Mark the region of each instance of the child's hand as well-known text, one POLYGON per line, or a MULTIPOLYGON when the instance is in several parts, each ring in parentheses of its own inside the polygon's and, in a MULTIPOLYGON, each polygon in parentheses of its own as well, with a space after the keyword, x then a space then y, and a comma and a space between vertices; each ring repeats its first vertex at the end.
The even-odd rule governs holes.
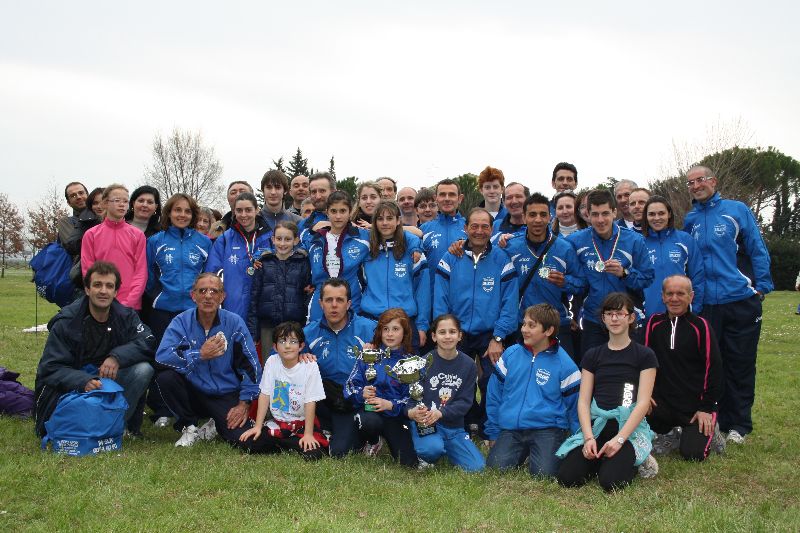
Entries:
POLYGON ((371 349, 375 349, 375 346, 371 343, 365 343, 362 349, 364 350, 371 349))
POLYGON ((427 409, 425 406, 418 406, 408 410, 407 415, 409 419, 413 420, 418 423, 422 423, 426 415, 427 409))
POLYGON ((254 269, 258 269, 262 268, 262 262, 259 260, 255 260, 253 264, 254 269))
POLYGON ((314 289, 315 290, 313 285, 308 285, 304 288, 304 292, 309 295, 314 293, 314 289))
POLYGON ((376 388, 373 386, 364 386, 362 394, 365 400, 368 400, 374 398, 376 394, 376 388))
POLYGON ((299 444, 301 448, 304 452, 319 448, 319 444, 313 436, 314 435, 304 435, 299 439, 299 444))
POLYGON ((427 426, 431 426, 435 424, 439 420, 443 417, 441 410, 435 409, 432 410, 428 410, 425 414, 423 418, 422 423, 427 426))
POLYGON ((374 406, 375 407, 374 412, 378 412, 387 411, 391 410, 393 406, 391 402, 387 400, 380 398, 374 397, 376 398, 372 398, 366 402, 374 406))
POLYGON ((256 425, 252 428, 246 431, 240 436, 239 440, 242 442, 248 441, 247 440, 252 437, 254 441, 260 437, 261 431, 261 427, 256 425))

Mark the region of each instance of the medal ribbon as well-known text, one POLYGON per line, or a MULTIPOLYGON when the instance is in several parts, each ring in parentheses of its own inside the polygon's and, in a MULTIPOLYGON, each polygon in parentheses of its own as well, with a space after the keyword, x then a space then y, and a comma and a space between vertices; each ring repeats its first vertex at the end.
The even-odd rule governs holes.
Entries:
MULTIPOLYGON (((605 264, 606 259, 603 259, 602 255, 600 254, 599 249, 596 243, 592 233, 592 241, 594 248, 599 260, 605 264)), ((615 240, 610 254, 608 259, 612 258, 615 251, 621 234, 621 230, 618 230, 617 235, 615 240)))
POLYGON ((235 227, 245 242, 246 246, 246 252, 248 257, 250 261, 250 266, 253 266, 255 260, 253 254, 255 250, 255 246, 256 234, 257 232, 255 227, 252 233, 252 238, 249 243, 246 235, 242 230, 241 226, 237 223, 235 227))

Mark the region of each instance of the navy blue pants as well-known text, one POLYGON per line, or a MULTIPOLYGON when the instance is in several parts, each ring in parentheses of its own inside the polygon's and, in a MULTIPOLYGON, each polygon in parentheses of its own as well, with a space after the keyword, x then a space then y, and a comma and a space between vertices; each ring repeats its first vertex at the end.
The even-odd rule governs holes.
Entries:
POLYGON ((582 357, 589 349, 606 344, 609 339, 607 330, 602 324, 590 321, 584 318, 581 324, 582 328, 581 343, 581 348, 582 352, 578 360, 578 367, 582 357))
POLYGON ((464 332, 462 339, 458 346, 459 350, 477 361, 479 367, 478 388, 480 392, 480 403, 474 398, 473 405, 465 416, 465 425, 478 424, 481 438, 486 438, 483 432, 483 428, 486 418, 486 399, 488 382, 493 372, 494 366, 489 358, 483 356, 492 338, 492 331, 488 331, 480 334, 471 334, 464 332))
POLYGON ((724 392, 719 404, 718 420, 721 431, 735 430, 744 436, 753 430, 751 412, 754 401, 757 347, 760 335, 762 319, 762 306, 759 296, 755 296, 740 301, 714 305, 704 305, 701 315, 707 319, 717 336, 723 363, 724 375, 724 392))
POLYGON ((345 412, 331 409, 326 400, 317 402, 316 413, 320 421, 321 427, 331 433, 329 444, 329 451, 331 456, 336 458, 343 457, 355 449, 363 443, 354 424, 353 418, 356 411, 349 411, 345 412))

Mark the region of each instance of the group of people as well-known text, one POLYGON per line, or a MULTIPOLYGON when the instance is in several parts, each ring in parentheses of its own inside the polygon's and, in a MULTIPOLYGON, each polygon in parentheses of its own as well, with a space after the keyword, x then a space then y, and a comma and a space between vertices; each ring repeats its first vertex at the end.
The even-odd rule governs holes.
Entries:
POLYGON ((432 465, 443 455, 466 471, 527 465, 533 475, 552 476, 570 487, 597 475, 604 489, 616 489, 658 468, 652 455, 678 449, 685 459, 702 460, 728 442, 741 443, 752 428, 756 354, 763 296, 772 290, 768 254, 751 211, 742 203, 720 198, 712 170, 700 165, 689 170, 686 181, 695 203, 679 231, 669 201, 623 179, 613 191, 598 189, 575 195, 579 175, 574 165, 560 162, 552 172, 553 199, 516 182, 506 184, 501 170, 487 166, 477 180, 484 201, 464 215, 458 211, 463 198, 458 181, 445 179, 428 189, 399 188, 391 177, 359 184, 356 199, 339 190, 328 172, 288 179, 281 171, 269 170, 260 181, 265 204, 260 207, 250 185, 239 180, 228 187, 229 212, 218 220, 186 194, 176 193, 161 206, 158 190, 144 186, 131 193, 120 183, 89 193, 81 183, 69 183, 64 194, 75 213, 59 223, 59 238, 81 274, 75 301, 54 316, 37 375, 37 430, 41 433, 60 393, 97 388, 102 376, 120 381, 128 400, 127 427, 132 436, 141 433, 145 398, 157 427, 171 426, 181 433, 177 447, 217 437, 255 453, 294 449, 307 458, 340 457, 358 449, 375 456, 384 441, 397 462, 413 467, 432 465), (412 400, 411 389, 394 372, 420 355, 426 362, 420 373, 423 397, 412 400), (367 363, 363 350, 382 350, 380 364, 367 363), (490 445, 486 459, 474 441, 490 445))

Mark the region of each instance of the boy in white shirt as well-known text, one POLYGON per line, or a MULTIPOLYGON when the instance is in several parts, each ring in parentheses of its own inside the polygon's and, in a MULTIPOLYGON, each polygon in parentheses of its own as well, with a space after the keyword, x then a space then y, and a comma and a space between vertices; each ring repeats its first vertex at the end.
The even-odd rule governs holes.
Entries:
POLYGON ((255 426, 242 434, 240 440, 244 442, 251 438, 263 446, 263 453, 275 453, 285 450, 296 450, 307 460, 319 460, 327 450, 328 441, 322 433, 315 415, 316 401, 323 400, 325 395, 317 363, 299 363, 299 354, 304 347, 305 338, 301 326, 295 322, 283 322, 273 330, 273 342, 278 355, 272 355, 265 363, 262 375, 255 426), (265 425, 268 410, 272 417, 265 425))

